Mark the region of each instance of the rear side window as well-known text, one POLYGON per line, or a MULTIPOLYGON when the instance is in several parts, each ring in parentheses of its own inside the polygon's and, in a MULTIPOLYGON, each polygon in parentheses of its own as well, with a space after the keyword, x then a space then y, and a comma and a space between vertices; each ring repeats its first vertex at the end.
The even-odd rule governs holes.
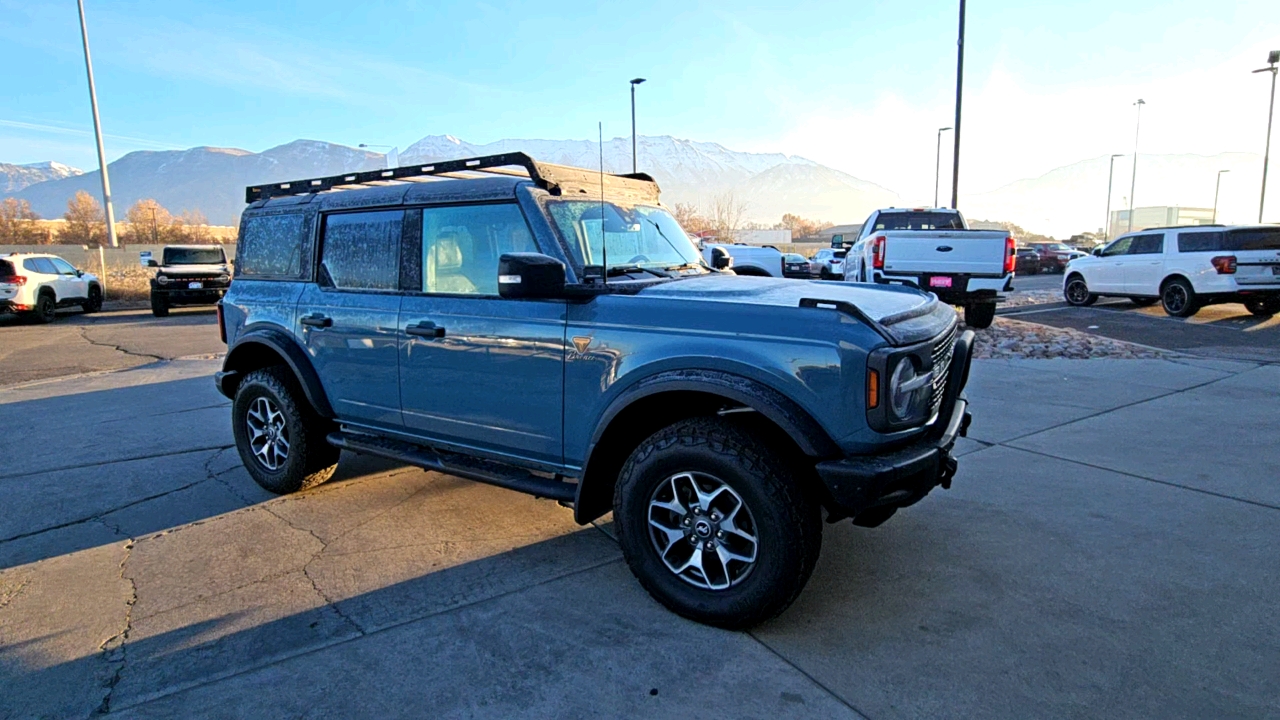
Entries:
POLYGON ((300 212, 274 215, 261 215, 247 218, 243 221, 237 251, 236 276, 299 279, 306 269, 303 259, 309 256, 310 245, 309 218, 300 212))
POLYGON ((400 243, 404 218, 404 210, 344 213, 325 216, 321 250, 320 285, 341 289, 374 290, 396 290, 399 286, 400 243))
POLYGON ((1159 254, 1163 253, 1164 239, 1164 234, 1150 234, 1137 236, 1133 238, 1128 250, 1128 254, 1132 255, 1147 254, 1159 254))
POLYGON ((1272 250, 1280 250, 1280 228, 1252 228, 1248 229, 1232 230, 1227 232, 1227 249, 1233 251, 1272 250))
POLYGON ((58 272, 51 262, 46 258, 31 258, 23 261, 23 266, 27 271, 36 273, 56 275, 58 272))
POLYGON ((1224 232, 1200 232, 1188 233, 1184 232, 1178 235, 1178 251, 1182 253, 1199 252, 1215 252, 1223 250, 1224 232))
POLYGON ((13 264, 5 260, 0 260, 0 277, 10 277, 16 275, 16 273, 13 264))

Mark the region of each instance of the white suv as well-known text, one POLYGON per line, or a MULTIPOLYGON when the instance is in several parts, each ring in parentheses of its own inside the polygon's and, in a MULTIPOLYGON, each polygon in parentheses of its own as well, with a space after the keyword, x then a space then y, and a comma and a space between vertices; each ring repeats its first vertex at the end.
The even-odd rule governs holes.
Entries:
POLYGON ((1092 305, 1099 296, 1129 297, 1137 305, 1149 305, 1159 301, 1170 316, 1190 317, 1205 305, 1230 302, 1243 303, 1250 313, 1263 318, 1280 312, 1280 225, 1234 227, 1200 226, 1149 229, 1123 235, 1102 248, 1095 249, 1092 255, 1071 260, 1064 274, 1064 296, 1068 304, 1076 306, 1092 305))
POLYGON ((844 262, 847 250, 843 249, 823 248, 818 251, 812 259, 810 265, 810 272, 817 275, 822 279, 844 279, 844 262))
POLYGON ((61 307, 80 306, 86 313, 100 311, 103 299, 102 285, 96 276, 82 272, 60 257, 51 254, 16 253, 0 255, 0 312, 17 312, 44 324, 55 319, 55 310, 61 307))

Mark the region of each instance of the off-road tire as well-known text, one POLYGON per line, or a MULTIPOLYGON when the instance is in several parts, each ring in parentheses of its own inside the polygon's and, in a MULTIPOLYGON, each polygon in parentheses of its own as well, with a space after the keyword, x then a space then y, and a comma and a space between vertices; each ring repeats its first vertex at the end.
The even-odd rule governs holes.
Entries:
POLYGON ((152 312, 154 317, 167 317, 170 309, 166 298, 162 296, 152 293, 150 296, 150 303, 152 312))
POLYGON ((1185 318, 1193 316, 1198 312, 1201 306, 1191 285, 1186 279, 1175 277, 1166 281, 1161 288, 1161 303, 1164 310, 1167 314, 1173 317, 1185 318))
POLYGON ((1069 277, 1064 287, 1064 299, 1068 305, 1078 307, 1085 307, 1093 305, 1097 300, 1099 296, 1088 291, 1088 287, 1086 282, 1082 276, 1076 274, 1069 277), (1072 287, 1078 283, 1078 288, 1072 287))
POLYGON ((1280 298, 1249 298, 1243 302, 1246 308, 1251 315, 1261 318, 1268 318, 1280 312, 1280 298))
POLYGON ((332 423, 316 415, 291 372, 283 366, 274 366, 250 372, 238 385, 232 407, 232 423, 236 446, 246 470, 260 486, 272 493, 287 494, 311 488, 328 480, 335 471, 340 451, 326 442, 326 435, 334 429, 332 423), (271 470, 256 456, 251 448, 246 420, 250 406, 255 399, 264 396, 271 400, 283 414, 288 433, 289 449, 284 463, 276 470, 271 470))
POLYGON ((84 313, 89 314, 98 312, 102 309, 103 299, 102 289, 96 285, 90 285, 88 289, 88 297, 82 305, 82 309, 84 313))
POLYGON ((56 300, 50 293, 45 292, 38 295, 34 309, 30 313, 29 317, 34 323, 44 324, 52 322, 56 317, 56 300))
POLYGON ((1147 307, 1153 305, 1160 300, 1160 298, 1150 297, 1134 297, 1129 299, 1132 304, 1138 307, 1147 307))
POLYGON ((978 329, 984 329, 989 327, 993 322, 995 315, 996 307, 996 303, 975 303, 964 306, 964 317, 965 325, 971 328, 978 329))
POLYGON ((625 462, 614 490, 614 521, 621 548, 632 571, 645 589, 668 609, 691 620, 728 629, 745 629, 780 614, 797 598, 813 571, 821 546, 821 519, 819 502, 801 486, 800 476, 769 441, 720 418, 690 418, 665 427, 641 443, 625 462), (649 503, 659 485, 682 472, 706 473, 737 492, 751 514, 758 540, 755 565, 738 583, 722 590, 701 589, 676 575, 662 560, 649 532, 649 503))

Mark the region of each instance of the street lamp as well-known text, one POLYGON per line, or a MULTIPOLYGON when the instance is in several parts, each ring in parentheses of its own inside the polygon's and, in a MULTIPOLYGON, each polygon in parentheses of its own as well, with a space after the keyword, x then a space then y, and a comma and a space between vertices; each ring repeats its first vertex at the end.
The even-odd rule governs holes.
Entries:
POLYGON ((937 149, 935 165, 935 193, 933 207, 938 208, 938 200, 940 177, 940 144, 942 132, 951 130, 951 127, 938 128, 937 141, 937 149))
POLYGON ((1216 224, 1216 216, 1218 205, 1219 194, 1221 175, 1230 171, 1229 169, 1225 169, 1217 171, 1217 179, 1215 183, 1215 196, 1211 224, 1216 224))
POLYGON ((1131 191, 1129 196, 1128 231, 1132 231, 1133 225, 1133 208, 1136 185, 1136 170, 1138 155, 1138 143, 1140 128, 1140 121, 1141 109, 1145 101, 1139 98, 1134 104, 1138 107, 1135 131, 1135 146, 1131 178, 1131 191))
POLYGON ((956 209, 958 205, 958 180, 960 164, 961 116, 965 23, 965 0, 959 0, 959 12, 957 54, 956 95, 954 128, 953 171, 951 209, 956 209))
POLYGON ((1107 200, 1106 205, 1107 209, 1106 214, 1106 221, 1104 225, 1104 241, 1110 239, 1110 231, 1111 227, 1110 214, 1110 206, 1112 195, 1112 185, 1114 169, 1114 162, 1115 158, 1122 157, 1122 154, 1112 154, 1110 157, 1109 168, 1107 200))
POLYGON ((1264 154, 1264 163, 1258 221, 1262 222, 1263 207, 1265 203, 1265 194, 1269 160, 1269 151, 1274 104, 1277 69, 1277 65, 1280 61, 1280 49, 1269 53, 1268 61, 1269 67, 1252 71, 1253 73, 1270 72, 1272 77, 1269 106, 1266 142, 1266 148, 1264 154))
POLYGON ((79 15, 90 98, 101 178, 107 235, 110 246, 114 248, 119 246, 115 228, 115 221, 102 133, 89 47, 83 0, 78 0, 79 15))
POLYGON ((631 104, 632 136, 633 174, 637 172, 637 158, 636 119, 635 100, 636 86, 647 81, 645 78, 635 78, 630 80, 631 104))

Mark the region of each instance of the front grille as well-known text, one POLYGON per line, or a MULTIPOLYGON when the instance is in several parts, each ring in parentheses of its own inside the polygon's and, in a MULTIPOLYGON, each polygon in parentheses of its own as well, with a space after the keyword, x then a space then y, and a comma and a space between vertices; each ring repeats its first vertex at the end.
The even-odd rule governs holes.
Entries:
POLYGON ((946 388, 950 365, 953 357, 955 340, 958 328, 958 323, 953 323, 950 328, 936 340, 931 351, 933 373, 932 384, 932 395, 929 416, 933 417, 939 410, 946 388))

